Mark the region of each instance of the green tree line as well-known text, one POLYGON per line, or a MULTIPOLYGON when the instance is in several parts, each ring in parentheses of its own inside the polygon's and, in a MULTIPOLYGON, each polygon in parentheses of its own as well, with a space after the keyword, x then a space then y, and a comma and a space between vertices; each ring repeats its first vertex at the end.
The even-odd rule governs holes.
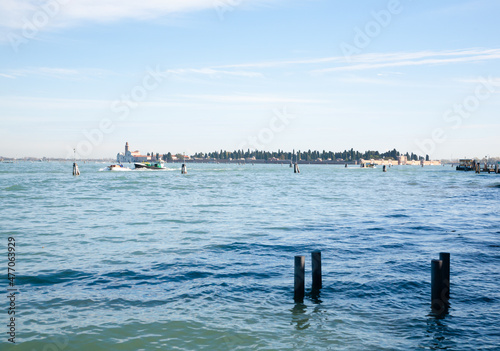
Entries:
MULTIPOLYGON (((305 151, 299 150, 288 151, 280 150, 275 152, 259 150, 236 150, 232 151, 222 150, 205 153, 201 152, 195 153, 192 157, 204 159, 226 160, 233 159, 247 159, 255 157, 255 159, 262 160, 278 159, 279 160, 296 160, 297 156, 302 161, 314 161, 320 159, 324 161, 328 160, 357 161, 361 159, 390 159, 397 160, 398 156, 403 155, 407 156, 408 160, 419 160, 424 158, 413 153, 408 153, 403 154, 395 149, 381 153, 378 151, 369 150, 364 152, 355 151, 352 147, 350 150, 345 150, 341 152, 310 150, 305 151)), ((163 159, 168 160, 172 159, 171 153, 163 155, 163 159)), ((426 158, 429 158, 427 154, 426 158)))

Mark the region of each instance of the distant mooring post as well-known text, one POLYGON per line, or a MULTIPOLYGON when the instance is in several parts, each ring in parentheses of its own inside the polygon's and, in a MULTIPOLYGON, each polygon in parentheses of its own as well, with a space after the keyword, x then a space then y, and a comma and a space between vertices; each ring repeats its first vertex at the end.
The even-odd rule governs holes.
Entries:
POLYGON ((79 176, 80 174, 80 170, 79 172, 78 166, 76 162, 76 150, 74 147, 73 151, 74 149, 74 155, 73 172, 73 176, 79 176))
POLYGON ((449 305, 449 285, 450 253, 440 253, 440 260, 431 260, 431 307, 433 314, 440 315, 447 312, 449 305))
POLYGON ((321 259, 321 251, 319 250, 315 250, 311 253, 312 271, 312 289, 315 290, 320 290, 322 287, 322 280, 321 259))
POLYGON ((294 298, 295 302, 303 302, 304 297, 305 293, 305 256, 295 256, 294 267, 294 298))
POLYGON ((79 176, 80 174, 80 170, 79 172, 78 166, 76 162, 74 162, 73 165, 73 176, 79 176))
POLYGON ((300 170, 297 162, 296 164, 295 162, 294 167, 294 173, 300 173, 300 170))
POLYGON ((383 172, 387 172, 386 165, 383 165, 383 172))
POLYGON ((498 174, 499 172, 499 166, 498 162, 495 166, 495 173, 498 174))
POLYGON ((183 161, 184 161, 181 167, 181 174, 187 174, 187 168, 185 163, 186 161, 185 152, 183 155, 183 161))

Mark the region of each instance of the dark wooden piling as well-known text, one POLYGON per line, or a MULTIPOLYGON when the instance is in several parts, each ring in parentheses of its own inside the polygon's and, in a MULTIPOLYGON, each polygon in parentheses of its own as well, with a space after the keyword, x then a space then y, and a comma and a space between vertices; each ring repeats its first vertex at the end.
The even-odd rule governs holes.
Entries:
POLYGON ((295 302, 303 302, 304 297, 305 293, 305 256, 295 256, 294 277, 294 298, 295 302))
POLYGON ((321 251, 317 250, 316 250, 311 253, 312 271, 312 289, 314 290, 318 290, 322 288, 322 279, 321 258, 321 251))
POLYGON ((445 296, 447 300, 449 300, 450 294, 450 253, 441 252, 439 258, 442 262, 442 268, 443 282, 445 286, 446 291, 445 296))
POLYGON ((440 315, 446 312, 448 307, 446 295, 447 290, 444 283, 443 274, 443 260, 431 260, 431 307, 433 314, 440 315))
POLYGON ((498 162, 495 166, 495 173, 498 174, 499 172, 499 166, 498 162))
POLYGON ((80 174, 80 170, 79 172, 78 166, 76 162, 74 162, 73 165, 73 176, 79 176, 80 174))
POLYGON ((300 173, 300 170, 297 162, 296 164, 295 162, 294 167, 294 173, 300 173))
POLYGON ((387 170, 386 165, 383 165, 383 172, 387 172, 387 170))
POLYGON ((186 164, 182 164, 181 169, 181 174, 187 174, 187 171, 186 164))

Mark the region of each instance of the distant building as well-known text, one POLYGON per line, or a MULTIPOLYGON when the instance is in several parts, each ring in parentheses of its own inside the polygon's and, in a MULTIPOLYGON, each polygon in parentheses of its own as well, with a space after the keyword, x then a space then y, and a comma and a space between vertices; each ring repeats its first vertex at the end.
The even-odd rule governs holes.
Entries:
POLYGON ((120 163, 125 163, 140 162, 147 161, 152 159, 152 156, 141 155, 139 151, 130 151, 128 142, 126 142, 125 147, 125 152, 123 153, 118 153, 117 156, 117 162, 120 163))

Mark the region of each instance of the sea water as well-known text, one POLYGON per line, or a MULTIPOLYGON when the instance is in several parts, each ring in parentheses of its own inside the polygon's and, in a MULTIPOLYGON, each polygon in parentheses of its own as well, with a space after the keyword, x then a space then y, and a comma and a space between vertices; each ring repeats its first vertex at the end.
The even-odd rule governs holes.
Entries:
POLYGON ((74 178, 70 162, 21 162, 10 164, 0 162, 0 261, 2 272, 2 308, 0 312, 1 350, 413 350, 498 350, 500 343, 500 176, 456 171, 451 166, 396 166, 383 173, 381 168, 365 169, 355 166, 300 165, 301 173, 296 175, 288 165, 188 164, 188 175, 180 175, 180 164, 168 164, 165 171, 107 172, 101 163, 79 163, 81 175, 74 178), (439 252, 451 252, 451 308, 443 319, 430 314, 430 261, 439 258, 439 252), (8 340, 8 237, 16 241, 15 277, 16 299, 15 348, 8 340), (306 297, 303 304, 293 302, 293 264, 295 255, 306 255, 306 297), (310 295, 310 253, 317 249, 322 251, 323 288, 318 296, 310 295))

